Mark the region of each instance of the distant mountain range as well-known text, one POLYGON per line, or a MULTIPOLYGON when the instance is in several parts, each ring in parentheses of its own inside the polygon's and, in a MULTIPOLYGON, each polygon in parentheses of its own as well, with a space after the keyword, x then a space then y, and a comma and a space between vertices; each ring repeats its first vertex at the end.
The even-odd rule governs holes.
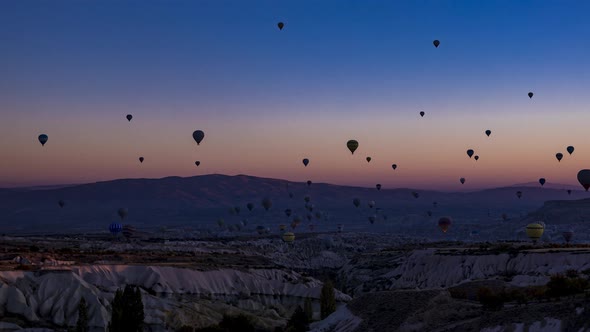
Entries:
MULTIPOLYGON (((496 219, 501 213, 522 215, 541 207, 545 201, 564 200, 577 200, 590 197, 590 193, 573 189, 571 196, 563 189, 571 186, 546 183, 544 187, 529 184, 467 192, 448 192, 415 190, 406 188, 386 189, 365 188, 318 183, 311 184, 243 175, 231 176, 214 174, 193 177, 168 177, 157 179, 124 179, 77 185, 37 188, 0 189, 0 232, 53 232, 106 230, 109 223, 119 220, 117 211, 121 206, 129 209, 129 216, 122 223, 132 223, 141 227, 188 225, 199 227, 215 227, 217 219, 223 218, 225 223, 237 223, 244 219, 263 224, 290 223, 283 211, 288 208, 305 219, 309 213, 304 207, 304 196, 310 196, 314 209, 312 215, 321 210, 334 223, 353 224, 361 220, 365 222, 368 216, 376 213, 374 209, 368 209, 368 202, 373 200, 385 216, 392 218, 414 215, 424 215, 431 210, 434 216, 445 214, 460 218, 477 218, 490 215, 496 219), (273 205, 267 213, 261 206, 262 198, 270 198, 273 205), (361 199, 361 207, 355 208, 352 202, 355 197, 361 199), (240 207, 239 215, 229 214, 229 208, 240 207), (250 202, 256 206, 251 213, 245 206, 250 202), (66 201, 63 209, 58 206, 58 200, 66 201), (524 192, 520 200, 516 195, 517 191, 524 192), (417 192, 420 196, 414 199, 412 192, 417 192)), ((321 223, 313 217, 314 222, 321 223)))

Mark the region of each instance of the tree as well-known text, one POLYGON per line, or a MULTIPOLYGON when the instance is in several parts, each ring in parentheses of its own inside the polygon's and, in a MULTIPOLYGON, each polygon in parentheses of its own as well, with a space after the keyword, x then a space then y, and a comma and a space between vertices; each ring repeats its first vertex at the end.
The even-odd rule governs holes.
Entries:
POLYGON ((285 329, 286 332, 304 332, 308 331, 309 327, 309 323, 308 318, 305 312, 301 306, 298 306, 293 314, 289 320, 285 329))
POLYGON ((482 305, 484 309, 493 311, 497 311, 503 308, 505 302, 504 297, 502 293, 496 294, 490 289, 486 287, 481 287, 478 291, 477 296, 479 301, 482 305))
POLYGON ((323 286, 321 292, 320 299, 321 315, 321 319, 324 319, 334 312, 336 309, 336 304, 334 287, 332 282, 329 279, 323 286))
POLYGON ((88 319, 88 313, 86 301, 84 297, 83 296, 79 302, 78 309, 78 319, 76 325, 76 332, 89 332, 88 319))
POLYGON ((219 329, 220 327, 223 331, 232 332, 255 332, 255 327, 250 317, 243 314, 238 314, 240 315, 234 316, 224 315, 222 320, 219 324, 219 329))
POLYGON ((109 332, 139 332, 143 331, 144 319, 145 318, 141 294, 139 288, 127 285, 123 292, 119 289, 117 291, 114 299, 112 303, 112 312, 111 321, 109 324, 109 332))
POLYGON ((304 311, 307 317, 309 322, 312 322, 313 320, 313 309, 312 302, 311 298, 307 297, 305 300, 304 305, 304 311))

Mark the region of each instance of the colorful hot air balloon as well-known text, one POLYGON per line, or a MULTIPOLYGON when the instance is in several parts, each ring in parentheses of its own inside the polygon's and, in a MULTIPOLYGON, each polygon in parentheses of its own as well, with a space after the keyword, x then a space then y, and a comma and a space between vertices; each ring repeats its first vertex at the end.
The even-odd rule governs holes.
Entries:
POLYGON ((61 200, 60 201, 59 199, 58 204, 60 207, 61 208, 63 208, 65 205, 65 201, 61 200))
POLYGON ((571 155, 574 151, 574 147, 572 146, 568 146, 566 149, 569 154, 571 155))
POLYGON ((135 233, 136 232, 135 228, 131 225, 123 225, 122 230, 122 235, 128 239, 132 237, 135 233))
POLYGON ((109 230, 111 234, 116 235, 122 231, 122 225, 119 223, 111 223, 109 226, 109 230))
POLYGON ((370 157, 366 157, 366 161, 369 162, 373 159, 370 157))
POLYGON ((538 223, 531 223, 526 226, 526 235, 534 242, 541 238, 544 232, 544 227, 542 224, 538 223))
POLYGON ((267 211, 271 208, 272 204, 271 200, 268 198, 264 198, 262 201, 262 205, 265 209, 267 211))
POLYGON ((563 154, 561 153, 556 153, 556 154, 555 156, 559 163, 562 159, 563 157, 563 154))
POLYGON ((381 190, 382 185, 380 184, 376 184, 376 188, 377 190, 381 190))
POLYGON ((284 23, 282 22, 278 22, 277 27, 278 25, 279 30, 282 30, 284 27, 284 23))
POLYGON ((452 221, 450 217, 441 217, 438 222, 438 225, 444 233, 446 233, 451 225, 452 223, 452 221))
POLYGON ((522 191, 517 191, 516 194, 519 199, 522 197, 522 191))
POLYGON ((357 149, 359 145, 358 141, 354 140, 349 140, 347 143, 347 148, 351 151, 352 155, 357 149))
POLYGON ((279 225, 279 229, 281 232, 285 231, 285 230, 287 226, 285 224, 281 224, 279 225))
POLYGON ((491 130, 486 130, 485 133, 488 137, 491 135, 491 130))
POLYGON ((440 46, 440 42, 439 40, 435 40, 434 39, 433 44, 435 47, 436 48, 438 48, 439 44, 440 46))
POLYGON ((131 114, 127 114, 126 117, 126 119, 130 122, 132 120, 133 116, 131 114))
POLYGON ((469 156, 470 159, 473 155, 474 153, 474 150, 470 149, 468 149, 467 151, 467 155, 469 156))
POLYGON ((124 208, 119 208, 118 210, 118 214, 122 221, 123 220, 125 219, 125 218, 128 214, 128 209, 124 208))
POLYGON ((425 113, 426 112, 422 111, 419 113, 422 118, 425 114, 425 113))
POLYGON ((283 241, 287 243, 291 243, 294 242, 295 238, 295 234, 292 232, 285 232, 282 237, 283 241))
POLYGON ((392 164, 392 169, 395 170, 396 170, 397 166, 397 164, 392 164))
POLYGON ((40 143, 41 143, 43 147, 48 140, 48 135, 44 134, 42 134, 38 136, 38 139, 40 143))
POLYGON ((143 163, 144 159, 144 157, 139 157, 140 164, 141 163, 143 163))
POLYGON ((590 187, 590 169, 582 169, 584 170, 580 170, 577 175, 577 178, 579 182, 584 188, 587 192, 590 187))
POLYGON ((532 93, 534 92, 528 92, 529 99, 530 98, 532 98, 534 94, 532 93))
POLYGON ((195 140, 198 145, 200 145, 200 144, 204 138, 204 132, 200 130, 195 130, 192 135, 194 140, 195 140))
POLYGON ((476 161, 479 160, 479 156, 477 155, 475 155, 474 158, 476 161))
POLYGON ((460 183, 463 184, 465 183, 465 178, 461 177, 463 178, 460 178, 460 183))
POLYGON ((305 167, 307 167, 307 166, 309 163, 309 159, 306 158, 305 157, 302 161, 305 167))
POLYGON ((545 178, 541 178, 540 177, 539 182, 541 185, 542 186, 546 183, 546 179, 545 178))
POLYGON ((195 164, 197 167, 200 166, 201 162, 199 161, 195 161, 195 164))

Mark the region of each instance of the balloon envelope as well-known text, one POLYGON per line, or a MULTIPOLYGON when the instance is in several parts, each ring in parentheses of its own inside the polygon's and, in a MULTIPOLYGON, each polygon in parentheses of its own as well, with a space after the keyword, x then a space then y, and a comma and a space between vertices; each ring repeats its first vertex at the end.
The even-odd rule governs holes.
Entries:
POLYGON ((419 113, 422 118, 425 114, 425 113, 426 112, 422 111, 419 113))
POLYGON ((572 146, 568 146, 567 148, 567 152, 571 155, 574 151, 574 147, 572 146))
POLYGON ((131 114, 127 114, 126 117, 126 119, 130 122, 133 117, 131 114))
POLYGON ((590 187, 590 169, 582 169, 584 170, 580 170, 577 175, 577 178, 579 182, 584 188, 587 192, 590 187))
POLYGON ((526 226, 526 234, 531 240, 535 241, 539 239, 543 235, 544 231, 544 227, 539 223, 531 223, 526 226))
POLYGON ((439 44, 440 46, 440 42, 439 40, 435 40, 434 39, 433 44, 435 47, 436 48, 438 48, 439 44))
POLYGON ((450 217, 441 217, 438 222, 438 225, 444 233, 446 233, 452 223, 452 221, 450 217))
POLYGON ((486 130, 485 133, 488 137, 491 135, 491 130, 486 130))
POLYGON ((193 132, 193 138, 196 142, 199 146, 200 144, 204 138, 204 132, 200 130, 197 130, 193 132))
POLYGON ((128 210, 125 208, 120 208, 118 211, 119 218, 120 217, 123 221, 128 214, 128 210))
POLYGON ((306 166, 309 164, 309 159, 306 158, 302 160, 302 161, 305 167, 306 166))
POLYGON ((529 92, 528 94, 529 98, 532 98, 534 94, 532 93, 534 92, 529 92))
POLYGON ((199 161, 195 161, 195 164, 197 167, 200 166, 201 162, 199 161))
POLYGON ((395 170, 396 170, 397 166, 397 164, 392 164, 392 169, 395 170))
POLYGON ((279 22, 277 25, 280 31, 281 30, 284 28, 284 23, 283 22, 279 22))
POLYGON ((562 159, 563 157, 563 154, 561 153, 556 153, 556 154, 555 156, 559 163, 562 159))
POLYGON ((40 143, 41 143, 43 147, 48 140, 48 136, 46 134, 42 134, 38 136, 38 139, 40 143))
POLYGON ((467 155, 471 158, 473 156, 474 152, 474 150, 470 149, 467 150, 467 155))
POLYGON ((358 141, 354 140, 349 140, 347 143, 347 147, 351 152, 353 155, 356 150, 357 150, 359 145, 358 141))
POLYGON ((539 182, 542 186, 546 183, 546 179, 545 178, 541 178, 540 177, 539 182))

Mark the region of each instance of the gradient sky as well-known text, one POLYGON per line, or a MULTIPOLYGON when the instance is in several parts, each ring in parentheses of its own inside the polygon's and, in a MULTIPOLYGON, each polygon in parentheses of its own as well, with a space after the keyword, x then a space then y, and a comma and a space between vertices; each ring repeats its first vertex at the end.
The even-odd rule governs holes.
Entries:
POLYGON ((253 175, 294 180, 372 186, 465 190, 534 181, 543 176, 550 182, 575 184, 577 170, 590 167, 590 111, 587 99, 590 88, 590 1, 321 1, 313 0, 274 1, 76 0, 44 1, 8 0, 0 2, 0 187, 90 182, 120 178, 186 176, 212 173, 253 175), (205 130, 206 138, 198 148, 191 135, 195 129, 205 130), (346 148, 347 139, 357 139, 361 145, 353 157, 346 148), (470 160, 464 151, 473 147, 481 160, 470 160), (45 148, 36 139, 41 132, 50 135, 45 148), (569 157, 564 148, 573 144, 577 150, 569 157), (566 155, 560 164, 554 157, 557 151, 566 155), (307 156, 312 161, 306 169, 300 161, 307 156), (436 38, 442 42, 437 50, 431 43, 436 38), (130 112, 135 117, 129 124, 124 116, 130 112), (285 21, 285 28, 280 32, 275 24, 285 21), (485 137, 485 129, 492 129, 492 137, 485 137), (461 176, 468 180, 462 187, 458 180, 461 176), (536 93, 532 100, 526 96, 529 91, 536 93), (365 156, 374 158, 368 165, 365 156))

